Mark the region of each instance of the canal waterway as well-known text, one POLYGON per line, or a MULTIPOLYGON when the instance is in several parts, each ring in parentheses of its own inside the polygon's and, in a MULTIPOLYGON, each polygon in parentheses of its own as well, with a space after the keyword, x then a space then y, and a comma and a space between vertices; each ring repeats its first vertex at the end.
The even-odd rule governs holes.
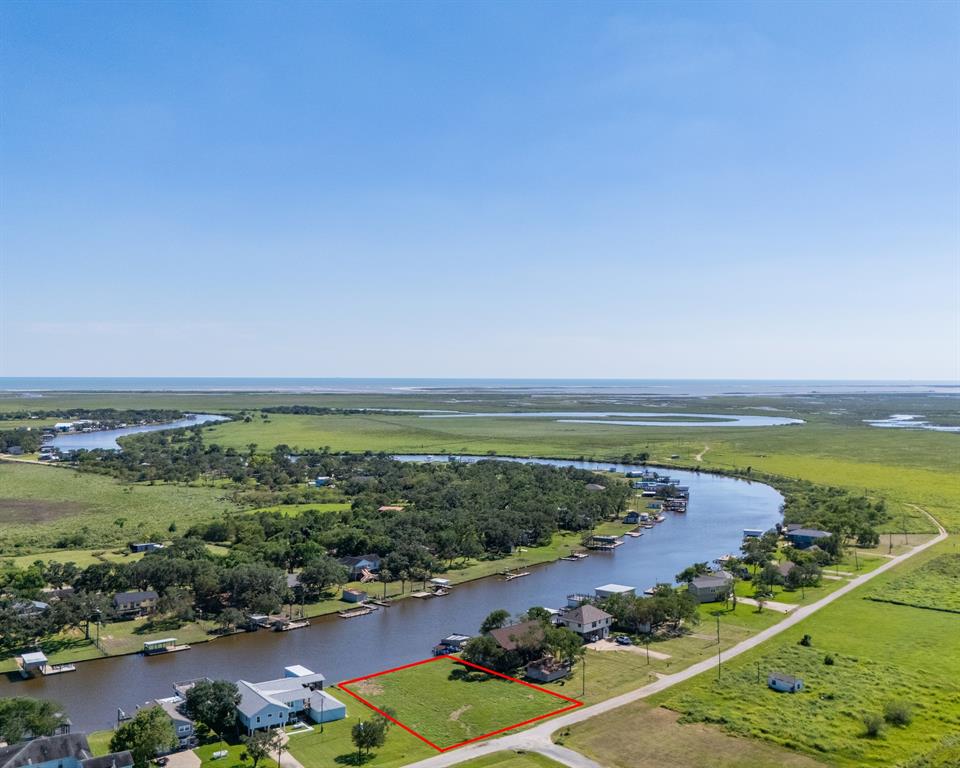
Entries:
MULTIPOLYGON (((493 609, 504 608, 516 615, 534 605, 561 607, 568 593, 593 592, 595 587, 611 582, 635 586, 639 592, 659 581, 672 581, 675 574, 693 562, 708 560, 739 549, 743 528, 769 528, 780 520, 781 495, 769 486, 715 475, 669 470, 669 475, 690 488, 689 510, 684 514, 667 513, 667 520, 637 539, 628 537, 622 546, 609 553, 594 552, 580 562, 563 561, 529 568, 531 575, 508 582, 496 576, 456 586, 449 596, 424 600, 408 599, 369 615, 347 620, 335 616, 312 619, 312 627, 281 634, 264 630, 225 637, 170 656, 145 657, 133 655, 79 663, 76 672, 26 681, 10 676, 0 678, 0 696, 22 695, 55 699, 63 704, 77 730, 87 731, 113 726, 118 706, 128 712, 150 699, 172 694, 172 682, 204 676, 223 679, 256 681, 280 677, 285 666, 301 663, 335 682, 426 658, 435 642, 452 631, 474 634, 484 617, 493 609)), ((590 469, 627 471, 636 468, 618 464, 536 460, 556 465, 573 465, 590 469)), ((447 461, 447 457, 405 456, 398 459, 447 461)), ((471 462, 488 457, 462 457, 471 462)))
POLYGON ((96 431, 58 434, 51 440, 46 443, 65 453, 74 450, 92 450, 97 449, 116 450, 120 448, 117 438, 139 433, 192 427, 208 423, 229 420, 226 416, 210 414, 188 414, 185 418, 170 422, 96 431))
POLYGON ((436 419, 476 418, 550 419, 561 423, 584 424, 600 424, 626 426, 657 427, 762 427, 796 425, 803 424, 803 420, 788 417, 734 414, 713 414, 666 412, 647 412, 555 411, 518 411, 514 412, 449 412, 424 414, 419 418, 436 419))

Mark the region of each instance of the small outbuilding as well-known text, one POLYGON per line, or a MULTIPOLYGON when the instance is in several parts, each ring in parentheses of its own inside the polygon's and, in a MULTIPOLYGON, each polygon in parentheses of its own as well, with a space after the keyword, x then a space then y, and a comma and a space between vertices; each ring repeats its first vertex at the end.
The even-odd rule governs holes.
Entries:
POLYGON ((368 595, 365 591, 357 589, 344 589, 341 600, 350 603, 362 603, 368 601, 368 595))
POLYGON ((536 681, 545 683, 564 678, 570 675, 571 667, 568 663, 558 661, 551 657, 536 660, 531 662, 525 666, 525 677, 536 681))
POLYGON ((803 682, 800 678, 790 675, 775 672, 771 672, 768 676, 768 687, 776 691, 794 693, 803 689, 803 682))

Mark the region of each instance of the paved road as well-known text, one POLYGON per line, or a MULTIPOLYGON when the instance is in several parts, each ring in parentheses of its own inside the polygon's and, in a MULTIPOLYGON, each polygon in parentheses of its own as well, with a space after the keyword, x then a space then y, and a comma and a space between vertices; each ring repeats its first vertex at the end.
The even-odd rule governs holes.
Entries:
MULTIPOLYGON (((506 750, 536 751, 572 768, 598 768, 598 764, 575 751, 553 744, 550 736, 553 732, 647 697, 714 668, 716 663, 715 659, 707 659, 671 675, 667 675, 652 683, 588 707, 582 707, 527 730, 474 744, 411 764, 406 768, 442 768, 495 752, 506 750)), ((722 655, 722 660, 727 661, 755 647, 792 627, 804 619, 882 573, 900 564, 916 554, 946 539, 948 533, 933 517, 925 513, 937 526, 939 533, 936 537, 915 547, 910 551, 894 557, 873 571, 854 578, 834 592, 809 605, 799 607, 780 622, 733 646, 722 655)))

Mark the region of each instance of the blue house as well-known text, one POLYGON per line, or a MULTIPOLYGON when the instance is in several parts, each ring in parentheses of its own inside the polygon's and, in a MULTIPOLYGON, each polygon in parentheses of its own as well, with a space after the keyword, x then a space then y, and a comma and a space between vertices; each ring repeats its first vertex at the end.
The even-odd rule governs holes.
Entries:
POLYGON ((331 482, 331 478, 328 476, 319 476, 315 478, 314 483, 316 487, 322 487, 327 485, 331 482))
POLYGON ((640 513, 635 511, 631 511, 626 514, 624 521, 627 524, 636 524, 640 522, 640 513))
POLYGON ((237 708, 237 719, 249 734, 257 730, 279 727, 305 716, 318 723, 339 720, 346 717, 346 707, 330 694, 323 690, 324 676, 299 665, 285 668, 283 678, 253 684, 243 680, 236 682, 242 698, 237 708))
POLYGON ((823 539, 828 538, 832 535, 830 532, 814 529, 799 528, 788 531, 785 535, 786 539, 797 549, 805 549, 815 544, 817 544, 823 539))

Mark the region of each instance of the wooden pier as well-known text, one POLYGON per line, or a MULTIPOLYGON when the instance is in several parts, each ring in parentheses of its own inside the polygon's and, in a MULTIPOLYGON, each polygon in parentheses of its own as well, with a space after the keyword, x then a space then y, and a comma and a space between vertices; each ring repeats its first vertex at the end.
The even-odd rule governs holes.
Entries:
POLYGON ((367 615, 374 612, 379 609, 375 606, 369 605, 363 605, 355 608, 339 611, 338 616, 345 619, 367 615))

